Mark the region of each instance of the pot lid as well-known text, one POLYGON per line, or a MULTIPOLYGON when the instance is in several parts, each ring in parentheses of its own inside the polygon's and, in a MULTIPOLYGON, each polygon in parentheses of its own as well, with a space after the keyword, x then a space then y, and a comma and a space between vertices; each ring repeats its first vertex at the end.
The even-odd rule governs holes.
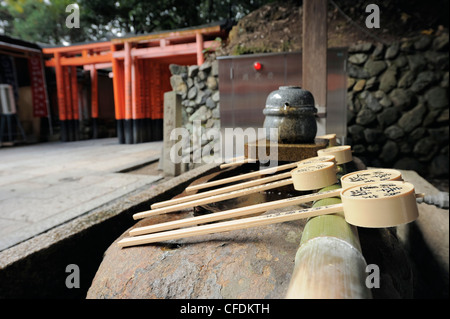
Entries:
POLYGON ((315 105, 314 98, 310 91, 305 90, 298 86, 280 86, 279 89, 274 91, 269 94, 266 100, 266 107, 277 107, 277 108, 286 106, 297 107, 314 107, 315 105))

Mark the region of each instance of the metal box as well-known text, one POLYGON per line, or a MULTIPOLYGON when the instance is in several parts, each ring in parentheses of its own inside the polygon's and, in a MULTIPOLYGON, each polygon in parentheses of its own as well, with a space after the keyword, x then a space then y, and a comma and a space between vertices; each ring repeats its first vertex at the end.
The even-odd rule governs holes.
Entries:
MULTIPOLYGON (((290 53, 276 53, 218 57, 219 65, 219 77, 220 105, 221 127, 263 128, 264 118, 263 112, 267 96, 281 86, 291 85, 302 86, 302 56, 300 51, 290 53), (253 66, 255 62, 259 62, 263 67, 257 71, 253 66)), ((338 138, 345 138, 347 129, 346 124, 346 97, 347 79, 346 70, 347 48, 330 48, 327 54, 327 101, 325 119, 326 132, 317 131, 318 135, 328 133, 336 133, 338 138)), ((323 112, 324 108, 319 108, 319 113, 323 112)))

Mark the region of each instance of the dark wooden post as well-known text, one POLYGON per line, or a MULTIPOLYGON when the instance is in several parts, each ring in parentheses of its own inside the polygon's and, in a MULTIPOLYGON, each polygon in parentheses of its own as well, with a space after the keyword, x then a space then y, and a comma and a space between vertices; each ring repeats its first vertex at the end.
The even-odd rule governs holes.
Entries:
MULTIPOLYGON (((302 51, 302 87, 312 93, 314 97, 316 105, 320 113, 326 111, 327 95, 327 0, 303 0, 303 32, 302 36, 303 40, 302 51)), ((326 133, 326 118, 319 118, 317 135, 321 135, 326 133)))

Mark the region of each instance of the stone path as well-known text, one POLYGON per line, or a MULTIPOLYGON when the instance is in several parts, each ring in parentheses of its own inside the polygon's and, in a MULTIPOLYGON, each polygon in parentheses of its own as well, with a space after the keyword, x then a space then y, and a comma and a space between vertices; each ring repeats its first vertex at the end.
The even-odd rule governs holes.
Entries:
POLYGON ((142 187, 154 183, 163 176, 155 176, 119 173, 123 171, 159 159, 163 142, 155 142, 127 145, 118 143, 116 138, 110 138, 66 143, 56 142, 5 148, 0 148, 0 251, 19 243, 87 212, 142 187))

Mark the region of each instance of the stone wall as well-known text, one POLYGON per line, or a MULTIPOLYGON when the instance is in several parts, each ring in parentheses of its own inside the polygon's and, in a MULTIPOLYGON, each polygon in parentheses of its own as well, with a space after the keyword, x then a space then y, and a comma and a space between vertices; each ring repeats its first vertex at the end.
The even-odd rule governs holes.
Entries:
POLYGON ((189 169, 207 163, 211 163, 214 159, 214 147, 220 140, 206 134, 210 128, 220 130, 220 101, 218 83, 219 83, 218 72, 218 60, 208 61, 199 66, 195 65, 188 66, 170 65, 170 70, 172 75, 170 80, 172 89, 182 96, 182 127, 186 129, 189 133, 190 139, 190 145, 186 145, 183 149, 184 162, 188 162, 184 170, 189 169))
MULTIPOLYGON (((449 76, 449 43, 448 32, 437 35, 421 35, 386 45, 379 43, 360 43, 349 47, 348 72, 348 142, 352 147, 355 155, 362 159, 367 166, 385 167, 414 170, 423 176, 438 177, 448 177, 449 157, 449 107, 448 98, 449 76)), ((218 62, 217 60, 198 66, 186 66, 170 65, 172 89, 182 95, 183 115, 183 125, 190 133, 190 152, 184 156, 189 156, 189 169, 200 163, 197 148, 212 149, 213 140, 206 138, 205 133, 208 128, 220 128, 220 108, 218 82, 218 62), (194 120, 201 121, 201 132, 194 129, 194 120)))
POLYGON ((402 169, 412 169, 425 176, 438 177, 448 176, 449 156, 449 107, 448 98, 449 76, 449 43, 448 32, 437 36, 421 35, 387 45, 366 43, 356 44, 349 48, 348 69, 348 136, 355 155, 361 158, 367 166, 390 167, 402 169))

